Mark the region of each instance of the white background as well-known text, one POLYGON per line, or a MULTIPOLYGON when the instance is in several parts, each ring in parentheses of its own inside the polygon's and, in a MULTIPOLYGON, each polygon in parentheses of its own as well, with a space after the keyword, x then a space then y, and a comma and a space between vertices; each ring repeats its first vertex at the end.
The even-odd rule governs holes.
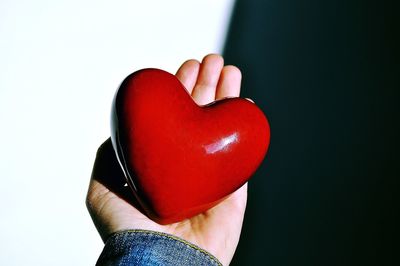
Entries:
POLYGON ((111 102, 114 92, 125 76, 136 70, 146 67, 158 67, 174 73, 182 61, 191 58, 200 59, 208 53, 221 51, 234 0, 170 1, 80 1, 72 0, 46 1, 0 0, 0 261, 0 265, 94 265, 102 249, 103 244, 92 223, 84 204, 86 192, 97 147, 109 136, 109 115, 111 102))

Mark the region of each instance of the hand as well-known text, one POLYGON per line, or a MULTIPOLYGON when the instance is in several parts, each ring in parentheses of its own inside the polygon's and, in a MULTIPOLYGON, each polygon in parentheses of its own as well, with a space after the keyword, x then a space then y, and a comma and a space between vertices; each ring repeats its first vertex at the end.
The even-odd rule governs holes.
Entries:
MULTIPOLYGON (((196 216, 174 224, 162 225, 155 223, 139 211, 140 207, 126 183, 112 147, 110 138, 99 147, 90 183, 86 201, 89 212, 104 242, 109 235, 115 232, 128 229, 140 229, 157 231, 175 235, 201 247, 215 256, 224 265, 228 265, 232 259, 239 240, 247 199, 247 183, 216 206, 196 216)), ((178 78, 200 106, 225 97, 238 97, 240 92, 241 74, 239 69, 233 66, 224 66, 223 58, 218 55, 212 54, 205 57, 201 63, 195 60, 190 60, 183 63, 176 74, 178 78)))

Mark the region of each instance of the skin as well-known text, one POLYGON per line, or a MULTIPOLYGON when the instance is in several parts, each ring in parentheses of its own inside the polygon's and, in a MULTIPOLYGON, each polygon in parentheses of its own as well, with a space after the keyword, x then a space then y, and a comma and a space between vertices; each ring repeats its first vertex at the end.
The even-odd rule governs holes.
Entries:
MULTIPOLYGON (((104 241, 114 232, 130 229, 139 229, 150 230, 172 234, 192 243, 206 250, 212 254, 224 265, 229 265, 238 244, 246 206, 247 196, 247 183, 216 206, 196 216, 177 223, 166 225, 157 224, 151 220, 140 211, 140 207, 125 184, 125 180, 114 153, 109 139, 100 146, 97 154, 87 195, 86 202, 89 212, 100 235, 104 241)), ((183 63, 175 75, 182 83, 200 106, 225 97, 238 97, 240 93, 241 73, 237 67, 229 65, 225 66, 223 58, 215 54, 211 54, 204 57, 201 63, 195 60, 189 60, 183 63)))

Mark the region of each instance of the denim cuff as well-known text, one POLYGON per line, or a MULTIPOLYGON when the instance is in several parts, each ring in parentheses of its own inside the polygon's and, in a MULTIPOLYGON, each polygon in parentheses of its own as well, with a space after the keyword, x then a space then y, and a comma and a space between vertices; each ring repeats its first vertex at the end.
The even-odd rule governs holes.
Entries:
POLYGON ((165 265, 205 265, 213 265, 223 266, 213 255, 195 245, 175 236, 159 232, 144 230, 127 230, 112 234, 108 239, 96 265, 116 265, 120 266, 131 265, 154 265, 158 266, 165 265))

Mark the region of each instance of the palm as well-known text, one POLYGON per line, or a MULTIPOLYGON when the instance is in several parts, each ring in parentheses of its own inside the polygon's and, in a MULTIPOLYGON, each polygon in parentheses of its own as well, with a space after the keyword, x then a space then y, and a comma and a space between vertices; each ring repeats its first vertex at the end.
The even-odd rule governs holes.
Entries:
MULTIPOLYGON (((247 184, 232 194, 212 209, 189 219, 177 223, 166 225, 161 225, 154 222, 138 210, 139 206, 135 201, 128 187, 124 186, 124 178, 114 154, 110 140, 108 140, 99 148, 94 168, 87 198, 88 209, 100 234, 104 240, 112 233, 127 229, 141 229, 152 230, 172 234, 182 238, 203 248, 213 254, 224 264, 228 264, 232 258, 238 242, 246 204, 247 194, 247 184)), ((185 62, 178 71, 176 75, 184 85, 197 103, 202 105, 224 97, 235 97, 239 96, 241 75, 237 68, 230 66, 223 67, 223 61, 221 57, 216 55, 208 55, 201 64, 193 60, 185 62)))

